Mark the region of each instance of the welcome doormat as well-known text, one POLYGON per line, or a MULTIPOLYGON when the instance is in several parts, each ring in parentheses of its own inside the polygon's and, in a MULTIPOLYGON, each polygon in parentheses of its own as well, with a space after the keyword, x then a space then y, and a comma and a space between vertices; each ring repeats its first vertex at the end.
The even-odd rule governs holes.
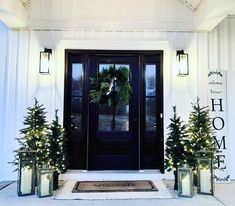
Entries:
POLYGON ((101 192, 97 191, 87 192, 72 192, 77 181, 71 180, 69 180, 64 182, 60 189, 56 191, 54 195, 54 199, 59 200, 117 200, 142 199, 170 199, 175 198, 166 187, 161 180, 151 180, 152 183, 157 190, 134 191, 110 191, 106 192, 106 191, 101 192))
POLYGON ((153 182, 148 180, 136 180, 130 181, 132 180, 129 180, 125 181, 77 181, 72 191, 73 193, 78 192, 118 192, 133 191, 131 192, 140 191, 157 191, 157 189, 153 182))

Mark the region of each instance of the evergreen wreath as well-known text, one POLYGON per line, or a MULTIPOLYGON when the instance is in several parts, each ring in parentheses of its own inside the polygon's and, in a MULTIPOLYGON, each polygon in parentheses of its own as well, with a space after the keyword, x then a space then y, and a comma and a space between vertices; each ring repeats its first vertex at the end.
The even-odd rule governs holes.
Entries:
POLYGON ((104 69, 100 72, 96 74, 94 78, 90 78, 90 83, 95 86, 94 87, 90 92, 91 103, 102 104, 106 104, 106 103, 110 106, 116 107, 122 102, 126 103, 127 105, 129 102, 130 94, 132 90, 130 84, 129 79, 131 74, 128 68, 124 66, 119 67, 117 70, 115 66, 111 66, 107 69, 104 69))

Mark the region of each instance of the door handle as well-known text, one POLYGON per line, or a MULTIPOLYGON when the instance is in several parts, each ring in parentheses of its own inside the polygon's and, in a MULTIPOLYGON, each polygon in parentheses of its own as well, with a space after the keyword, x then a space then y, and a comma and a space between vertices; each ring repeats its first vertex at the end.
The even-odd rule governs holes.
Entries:
POLYGON ((71 129, 74 129, 75 128, 74 123, 71 123, 70 125, 71 129))

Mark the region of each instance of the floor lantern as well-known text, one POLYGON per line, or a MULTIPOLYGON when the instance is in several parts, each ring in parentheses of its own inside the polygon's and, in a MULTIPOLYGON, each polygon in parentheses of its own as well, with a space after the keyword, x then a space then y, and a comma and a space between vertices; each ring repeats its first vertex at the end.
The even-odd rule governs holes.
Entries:
POLYGON ((200 157, 202 158, 198 158, 197 165, 198 183, 198 193, 212 195, 214 194, 213 175, 213 169, 212 158, 210 157, 200 157))
POLYGON ((186 165, 182 166, 184 167, 178 168, 178 196, 185 197, 192 197, 194 192, 193 191, 193 179, 192 168, 191 168, 186 165))
POLYGON ((53 196, 53 170, 45 166, 43 166, 43 167, 39 169, 38 174, 38 184, 37 193, 38 197, 46 197, 53 196))
POLYGON ((34 151, 25 150, 21 150, 18 152, 19 156, 19 162, 18 175, 17 188, 17 192, 19 196, 32 195, 36 194, 35 193, 35 168, 36 152, 34 151))

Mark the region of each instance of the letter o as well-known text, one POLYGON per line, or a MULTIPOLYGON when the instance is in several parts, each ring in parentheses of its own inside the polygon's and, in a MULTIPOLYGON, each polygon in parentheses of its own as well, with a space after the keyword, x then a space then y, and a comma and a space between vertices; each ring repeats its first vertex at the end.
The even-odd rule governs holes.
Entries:
POLYGON ((215 117, 212 122, 213 128, 216 130, 222 130, 223 129, 225 124, 223 119, 220 117, 215 117), (220 125, 219 123, 220 121, 220 125))

